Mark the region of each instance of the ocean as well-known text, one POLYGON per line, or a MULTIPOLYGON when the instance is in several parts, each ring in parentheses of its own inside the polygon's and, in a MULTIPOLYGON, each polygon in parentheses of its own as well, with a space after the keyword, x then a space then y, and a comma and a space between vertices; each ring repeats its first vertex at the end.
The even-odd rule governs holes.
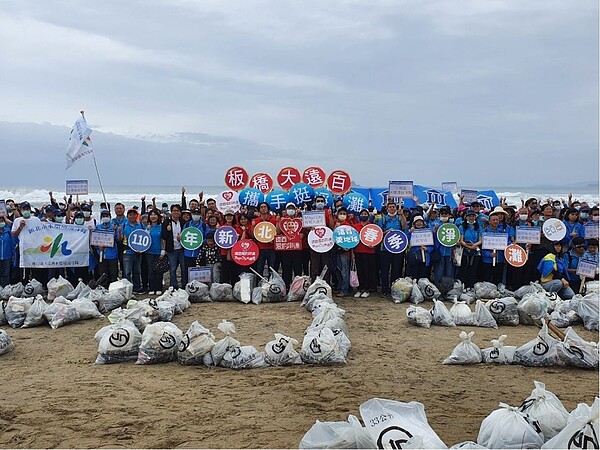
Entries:
MULTIPOLYGON (((509 205, 519 206, 522 198, 526 200, 531 197, 539 198, 544 202, 547 198, 558 199, 567 199, 569 192, 573 192, 573 199, 587 202, 591 205, 599 203, 600 195, 598 191, 598 186, 591 185, 586 187, 569 189, 558 187, 545 187, 541 188, 527 187, 465 187, 463 189, 494 190, 499 197, 506 197, 509 205)), ((163 202, 171 203, 180 202, 181 196, 181 186, 105 186, 106 199, 112 206, 117 202, 123 202, 127 207, 141 204, 141 196, 146 196, 146 201, 149 205, 155 196, 158 207, 163 202)), ((54 189, 42 189, 33 187, 23 187, 0 189, 0 199, 12 199, 18 202, 29 201, 35 208, 49 203, 48 191, 52 190, 53 194, 57 201, 62 202, 65 195, 65 186, 54 189)), ((198 194, 203 191, 205 199, 213 197, 228 188, 224 186, 186 186, 186 196, 188 201, 194 198, 198 198, 198 194)), ((90 195, 80 196, 80 201, 91 199, 98 205, 104 200, 98 184, 90 183, 90 195)), ((464 187, 459 185, 459 189, 464 187)))

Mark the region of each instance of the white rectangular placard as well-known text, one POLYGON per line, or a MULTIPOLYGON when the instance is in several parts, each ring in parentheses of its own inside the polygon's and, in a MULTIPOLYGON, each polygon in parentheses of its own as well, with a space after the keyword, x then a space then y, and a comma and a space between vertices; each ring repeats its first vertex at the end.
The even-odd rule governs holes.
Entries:
POLYGON ((460 195, 462 198, 462 202, 468 204, 470 204, 476 201, 477 201, 478 191, 476 190, 469 190, 463 189, 460 191, 460 195))
POLYGON ((599 223, 589 222, 585 224, 585 239, 595 238, 598 239, 599 237, 599 223))
POLYGON ((66 180, 66 195, 88 195, 88 180, 66 180))
POLYGON ((444 191, 448 191, 454 194, 457 193, 458 193, 458 183, 456 182, 442 182, 442 190, 444 191))
POLYGON ((597 264, 593 261, 585 260, 580 259, 576 271, 576 275, 592 278, 594 278, 596 274, 596 271, 598 268, 597 264))
POLYGON ((410 244, 412 247, 417 246, 423 246, 434 245, 433 235, 432 230, 428 229, 423 229, 421 230, 414 230, 411 234, 410 244))
POLYGON ((189 281, 195 280, 199 282, 206 283, 210 283, 212 280, 212 268, 207 266, 203 266, 199 267, 190 267, 188 270, 188 277, 189 281))
POLYGON ((90 236, 90 245, 95 246, 109 248, 114 246, 114 231, 109 231, 109 232, 97 230, 92 230, 90 236))
POLYGON ((508 235, 505 233, 485 233, 483 236, 482 249, 491 250, 505 250, 508 244, 508 235))
POLYGON ((413 181, 389 181, 388 197, 395 198, 412 198, 414 195, 414 188, 413 181))
POLYGON ((316 227, 322 227, 326 226, 325 211, 302 211, 302 217, 303 227, 307 228, 316 227))
POLYGON ((541 228, 536 227, 518 226, 516 229, 516 243, 521 243, 540 244, 541 240, 541 228))

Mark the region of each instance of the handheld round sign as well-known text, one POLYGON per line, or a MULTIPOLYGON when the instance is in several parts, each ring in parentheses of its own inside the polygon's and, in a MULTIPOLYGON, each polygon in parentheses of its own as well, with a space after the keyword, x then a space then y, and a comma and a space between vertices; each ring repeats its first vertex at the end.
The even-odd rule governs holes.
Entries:
POLYGON ((360 242, 360 236, 357 230, 349 225, 343 225, 338 227, 333 230, 333 239, 335 244, 342 248, 346 249, 350 249, 356 247, 360 242))
POLYGON ((291 239, 293 239, 301 232, 302 228, 302 219, 296 218, 285 217, 280 220, 280 228, 284 235, 291 239))
POLYGON ((202 233, 199 229, 190 226, 181 231, 180 238, 180 243, 184 249, 192 251, 197 249, 201 246, 203 241, 203 237, 202 233))
POLYGON ((333 233, 331 229, 327 227, 317 227, 309 232, 308 239, 308 244, 311 249, 318 253, 325 253, 332 249, 334 245, 333 237, 333 233))
POLYGON ((274 190, 269 193, 265 195, 265 202, 269 204, 271 211, 277 212, 281 212, 285 207, 285 206, 289 201, 289 197, 287 192, 282 190, 274 190))
POLYGON ((244 168, 235 166, 231 168, 227 171, 224 179, 227 186, 230 189, 237 192, 242 189, 248 184, 249 178, 248 174, 244 168))
POLYGON ((255 263, 258 258, 259 254, 259 249, 256 243, 248 239, 244 239, 237 242, 233 246, 231 250, 231 256, 233 261, 238 264, 244 266, 249 266, 255 263))
POLYGON ((360 239, 363 244, 368 247, 374 247, 382 242, 383 236, 383 231, 378 225, 374 224, 367 224, 361 229, 360 234, 360 239))
POLYGON ((218 210, 222 213, 224 213, 228 210, 232 210, 235 212, 239 211, 240 208, 239 197, 238 193, 232 190, 227 190, 219 193, 216 199, 216 205, 218 210))
POLYGON ((331 208, 333 205, 333 193, 326 188, 322 187, 320 188, 315 189, 315 197, 318 196, 323 196, 325 199, 326 203, 326 207, 331 208))
POLYGON ((336 170, 331 173, 327 179, 327 185, 329 189, 333 194, 340 195, 344 194, 350 190, 351 186, 351 179, 348 173, 342 170, 336 170))
POLYGON ((258 173, 253 175, 250 179, 249 186, 254 189, 260 190, 264 195, 269 192, 273 189, 273 179, 269 174, 265 173, 258 173))
POLYGON ((504 251, 505 259, 511 266, 516 267, 521 267, 525 265, 528 259, 527 251, 520 246, 516 244, 511 244, 506 247, 504 251))
POLYGON ((229 226, 221 226, 215 230, 214 234, 215 244, 221 248, 228 249, 233 247, 238 240, 237 233, 233 227, 229 226))
POLYGON ((565 236, 567 231, 565 226, 563 222, 558 219, 554 218, 550 218, 543 222, 542 231, 545 237, 551 241, 558 241, 562 240, 565 236))
POLYGON ((276 226, 270 222, 264 221, 255 225, 253 230, 253 234, 255 238, 258 242, 265 243, 269 243, 273 241, 275 237, 276 233, 276 226))
POLYGON ((384 237, 383 241, 384 247, 388 252, 396 254, 402 253, 407 247, 409 242, 407 235, 403 232, 399 230, 390 230, 384 237))
POLYGON ((239 193, 238 198, 240 205, 251 207, 258 207, 259 203, 263 201, 264 196, 262 192, 258 189, 250 187, 242 189, 239 193))
POLYGON ((443 246, 448 247, 452 247, 456 245, 460 240, 460 232, 457 226, 451 223, 443 223, 438 229, 436 234, 439 241, 443 246))
POLYGON ((368 199, 364 195, 359 193, 354 192, 344 196, 343 200, 343 204, 346 209, 350 212, 355 214, 359 214, 361 210, 365 209, 369 206, 368 203, 368 199))
POLYGON ((312 166, 306 169, 305 169, 302 175, 302 181, 307 184, 314 188, 320 187, 324 185, 326 181, 326 174, 323 169, 317 166, 312 166))
POLYGON ((305 183, 297 183, 290 188, 288 195, 289 201, 294 203, 297 206, 301 206, 306 203, 311 203, 315 196, 315 192, 312 187, 305 183))
POLYGON ((297 168, 291 167, 286 167, 281 169, 277 176, 277 181, 279 186, 283 189, 287 191, 295 184, 301 182, 301 177, 300 173, 297 168))
POLYGON ((146 230, 140 229, 136 229, 130 233, 127 239, 128 246, 133 250, 137 252, 145 252, 150 248, 152 240, 150 234, 146 230))

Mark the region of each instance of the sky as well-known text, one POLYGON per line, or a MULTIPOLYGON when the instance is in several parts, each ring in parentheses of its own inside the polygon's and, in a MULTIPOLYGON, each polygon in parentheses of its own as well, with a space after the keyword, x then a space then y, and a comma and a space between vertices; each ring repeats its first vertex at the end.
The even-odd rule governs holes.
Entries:
MULTIPOLYGON (((457 181, 462 185, 522 186, 546 184, 550 178, 566 183, 598 180, 598 3, 594 0, 563 1, 549 0, 300 0, 129 0, 125 1, 3 0, 0 4, 0 121, 10 124, 31 123, 69 127, 48 141, 41 127, 32 127, 28 140, 37 144, 13 155, 31 162, 44 153, 45 163, 31 166, 33 177, 65 179, 64 158, 69 129, 83 108, 86 112, 98 161, 104 169, 105 184, 127 184, 122 171, 112 171, 117 153, 120 166, 135 167, 141 153, 147 165, 184 178, 201 176, 205 185, 221 185, 227 168, 239 164, 252 173, 266 170, 274 176, 281 167, 321 165, 326 171, 344 169, 361 185, 385 185, 388 180, 413 180, 419 184, 438 185, 443 181, 457 181), (140 153, 127 151, 134 138, 140 153)), ((10 173, 4 182, 18 183, 17 173, 10 173)), ((20 145, 4 137, 4 145, 20 145)))

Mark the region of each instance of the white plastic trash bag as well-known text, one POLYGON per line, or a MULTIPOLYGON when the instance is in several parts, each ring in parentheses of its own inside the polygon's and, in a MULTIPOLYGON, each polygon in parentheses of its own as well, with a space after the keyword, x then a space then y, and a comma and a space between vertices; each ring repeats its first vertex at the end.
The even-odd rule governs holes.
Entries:
POLYGON ((477 300, 476 303, 474 316, 475 324, 480 327, 493 328, 497 329, 498 327, 496 321, 491 313, 481 300, 477 300))
POLYGON ((219 363, 219 366, 234 369, 249 369, 265 367, 267 365, 264 358, 264 353, 260 352, 253 346, 241 346, 229 346, 223 357, 219 363))
POLYGON ((270 270, 271 274, 267 282, 263 280, 261 284, 262 292, 262 301, 271 303, 276 302, 281 302, 286 300, 286 295, 287 291, 286 288, 285 283, 280 275, 276 271, 271 268, 270 270))
POLYGON ((186 365, 203 365, 204 355, 209 354, 215 344, 215 337, 208 329, 201 325, 198 321, 194 321, 190 326, 182 339, 178 350, 177 357, 180 363, 186 365))
POLYGON ((48 293, 48 301, 53 301, 56 297, 69 295, 68 294, 75 289, 74 288, 69 281, 61 276, 57 278, 53 278, 47 283, 48 293))
POLYGON ((506 297, 494 300, 491 300, 486 303, 486 307, 488 308, 498 325, 504 325, 515 326, 519 325, 519 314, 517 306, 518 304, 516 300, 512 297, 506 297))
POLYGON ((306 334, 303 341, 300 353, 302 360, 308 364, 320 364, 324 365, 337 364, 345 364, 346 360, 344 352, 341 348, 338 340, 332 330, 328 328, 323 328, 317 332, 312 331, 306 334))
POLYGON ((27 314, 33 303, 34 298, 19 298, 13 296, 9 298, 4 310, 7 323, 13 328, 18 328, 22 327, 25 321, 27 314))
POLYGON ((412 293, 412 289, 414 282, 409 276, 405 278, 400 278, 394 281, 391 286, 391 292, 392 300, 396 303, 400 303, 408 300, 412 293))
POLYGON ((0 300, 8 300, 12 297, 20 298, 24 292, 24 285, 20 282, 13 285, 8 285, 3 288, 0 292, 0 300))
POLYGON ((251 302, 252 298, 252 291, 255 286, 256 275, 252 273, 245 272, 240 274, 238 281, 234 284, 232 294, 235 299, 242 302, 247 304, 251 302))
POLYGON ((516 350, 514 363, 521 364, 527 366, 547 366, 562 365, 562 361, 558 357, 557 348, 558 340, 549 335, 547 323, 542 319, 543 325, 536 338, 528 342, 516 350))
POLYGON ((478 282, 474 284, 474 289, 475 295, 477 299, 490 299, 501 298, 502 294, 498 290, 497 286, 492 283, 483 281, 485 282, 478 282))
POLYGON ((406 314, 409 324, 418 326, 426 328, 430 328, 433 320, 431 314, 424 308, 418 306, 410 305, 406 310, 406 314))
POLYGON ((423 404, 414 401, 407 403, 392 400, 373 398, 361 404, 359 408, 362 419, 371 437, 375 443, 375 448, 385 449, 389 448, 396 449, 405 448, 404 444, 412 438, 421 436, 423 448, 432 449, 443 449, 447 447, 428 423, 423 404))
POLYGON ((73 300, 79 297, 81 293, 85 290, 92 290, 81 280, 80 279, 76 287, 69 294, 64 297, 68 299, 69 300, 73 300))
POLYGON ((526 294, 535 293, 539 293, 543 294, 546 292, 544 288, 537 282, 532 282, 528 285, 522 286, 514 292, 516 298, 522 299, 526 294))
POLYGON ((99 340, 98 355, 95 364, 105 364, 118 363, 137 359, 139 347, 142 339, 142 335, 132 322, 127 320, 121 320, 115 324, 104 327, 96 334, 95 339, 99 340))
POLYGON ((287 295, 287 301, 302 301, 311 284, 309 276, 295 276, 290 285, 290 288, 287 295))
POLYGON ((14 348, 14 344, 12 340, 8 334, 4 330, 0 329, 0 355, 7 353, 13 350, 14 348))
POLYGON ((196 280, 193 280, 186 285, 185 289, 188 294, 188 298, 191 303, 210 302, 212 301, 209 294, 209 287, 205 284, 196 280))
POLYGON ((234 301, 233 294, 233 289, 231 285, 227 283, 212 283, 209 293, 210 297, 213 301, 221 302, 234 301))
POLYGON ((53 302, 44 309, 44 316, 53 330, 55 329, 78 321, 82 319, 72 302, 61 296, 55 298, 53 302))
POLYGON ((541 430, 545 441, 547 441, 559 433, 567 424, 569 413, 555 394, 545 389, 545 383, 534 381, 535 387, 529 397, 519 406, 519 411, 528 414, 528 416, 537 422, 541 430))
POLYGON ((86 299, 76 299, 72 301, 72 304, 75 308, 79 314, 82 320, 102 318, 105 317, 99 312, 95 303, 90 300, 86 299))
POLYGON ((458 326, 476 326, 475 318, 470 308, 466 302, 455 300, 454 303, 449 312, 454 322, 458 326))
POLYGON ((455 327, 456 325, 452 317, 445 304, 441 300, 437 300, 433 299, 434 305, 430 311, 432 318, 433 324, 442 326, 451 327, 455 327))
POLYGON ((299 344, 297 340, 279 333, 275 333, 275 339, 267 343, 265 347, 264 356, 266 363, 272 366, 280 366, 302 364, 302 360, 299 353, 294 348, 294 346, 299 344))
POLYGON ((514 360, 514 355, 516 350, 516 346, 505 346, 504 343, 508 335, 502 335, 497 339, 491 339, 492 347, 482 349, 482 362, 486 363, 505 364, 512 364, 514 360))
POLYGON ((177 358, 177 352, 183 336, 182 331, 174 324, 170 322, 156 322, 146 326, 142 336, 137 359, 136 364, 145 364, 164 363, 172 361, 177 358))
POLYGON ((476 364, 481 363, 482 359, 481 351, 477 345, 471 342, 474 332, 467 333, 463 331, 459 334, 461 341, 453 350, 450 356, 443 361, 442 364, 476 364))
POLYGON ((322 295, 332 299, 332 289, 326 281, 319 277, 317 277, 313 283, 307 289, 302 302, 300 305, 307 308, 307 310, 311 311, 309 304, 311 303, 312 297, 318 294, 322 294, 322 295))
POLYGON ((472 441, 464 441, 466 442, 458 443, 450 447, 450 449, 486 449, 486 447, 480 445, 472 441))
POLYGON ((44 313, 48 305, 43 299, 39 293, 34 300, 31 306, 28 311, 24 322, 22 326, 24 328, 39 326, 45 324, 46 320, 44 316, 44 313))
POLYGON ((482 421, 477 440, 478 444, 490 449, 539 449, 543 443, 543 437, 538 425, 530 418, 526 414, 521 412, 516 408, 500 402, 499 409, 494 411, 482 421))
POLYGON ((588 342, 584 340, 569 326, 565 331, 565 337, 563 341, 558 343, 556 348, 558 356, 562 363, 569 366, 573 366, 588 369, 598 369, 599 365, 599 348, 597 342, 588 342))
POLYGON ((441 293, 437 287, 426 278, 422 278, 418 280, 418 286, 423 296, 426 300, 441 299, 441 293))
POLYGON ((358 418, 350 414, 347 422, 321 422, 317 420, 315 424, 311 427, 303 437, 299 445, 299 449, 367 449, 376 448, 376 445, 365 427, 362 426, 358 418))
POLYGON ((418 304, 423 303, 425 299, 418 285, 419 284, 414 283, 412 288, 410 296, 409 301, 414 304, 418 304))
POLYGON ((599 331, 599 314, 600 294, 596 292, 594 293, 588 294, 579 301, 578 311, 577 312, 583 321, 585 329, 592 331, 599 331))
POLYGON ((211 358, 214 365, 219 365, 221 361, 226 353, 229 347, 240 347, 240 342, 230 336, 236 332, 235 324, 226 320, 222 320, 218 325, 218 329, 225 334, 225 337, 217 342, 215 344, 211 352, 211 358))
MULTIPOLYGON (((119 292, 125 300, 131 300, 133 293, 133 283, 126 279, 120 279, 120 280, 113 282, 109 284, 108 292, 112 294, 114 292, 119 292)), ((121 305, 116 305, 119 306, 121 305)))
POLYGON ((549 298, 542 293, 529 293, 524 296, 517 305, 521 324, 527 325, 531 325, 543 318, 545 318, 551 306, 549 298))
POLYGON ((597 396, 588 414, 582 415, 570 416, 570 420, 566 426, 555 436, 544 444, 541 449, 586 449, 599 448, 600 425, 599 421, 600 411, 600 401, 597 396))
POLYGON ((36 279, 32 279, 25 285, 23 291, 23 295, 27 297, 35 297, 38 295, 43 295, 44 293, 44 288, 42 284, 38 281, 36 279))

